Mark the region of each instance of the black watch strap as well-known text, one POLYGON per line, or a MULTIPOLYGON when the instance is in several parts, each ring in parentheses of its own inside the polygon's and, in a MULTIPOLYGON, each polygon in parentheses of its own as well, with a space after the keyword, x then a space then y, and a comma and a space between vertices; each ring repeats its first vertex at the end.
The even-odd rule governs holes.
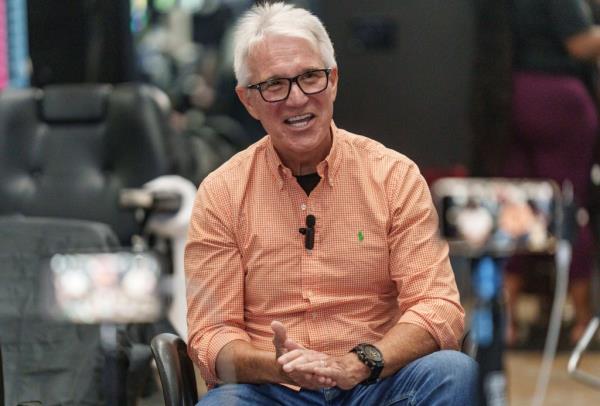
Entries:
POLYGON ((381 352, 373 345, 365 343, 360 343, 350 351, 355 353, 360 361, 364 363, 369 368, 371 372, 370 376, 366 380, 361 383, 367 385, 377 382, 384 366, 383 358, 381 352))

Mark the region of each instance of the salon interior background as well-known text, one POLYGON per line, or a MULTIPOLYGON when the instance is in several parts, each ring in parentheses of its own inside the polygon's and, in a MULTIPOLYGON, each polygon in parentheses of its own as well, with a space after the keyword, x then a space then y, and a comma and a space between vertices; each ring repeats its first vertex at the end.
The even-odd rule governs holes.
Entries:
MULTIPOLYGON (((336 104, 335 118, 338 125, 375 138, 413 158, 422 167, 449 167, 470 162, 469 105, 474 52, 474 2, 467 0, 444 2, 433 0, 343 0, 344 6, 333 0, 295 1, 311 9, 323 19, 335 44, 342 80, 336 104)), ((171 97, 174 105, 180 112, 192 108, 231 115, 240 122, 251 141, 262 135, 261 129, 246 116, 233 93, 233 83, 226 48, 226 35, 236 16, 254 2, 243 0, 0 0, 4 27, 3 42, 14 33, 14 13, 19 7, 26 9, 25 42, 21 41, 29 56, 26 80, 12 81, 12 86, 42 86, 51 83, 149 81, 164 89, 171 97)), ((0 64, 7 65, 14 50, 9 42, 0 48, 0 64)))

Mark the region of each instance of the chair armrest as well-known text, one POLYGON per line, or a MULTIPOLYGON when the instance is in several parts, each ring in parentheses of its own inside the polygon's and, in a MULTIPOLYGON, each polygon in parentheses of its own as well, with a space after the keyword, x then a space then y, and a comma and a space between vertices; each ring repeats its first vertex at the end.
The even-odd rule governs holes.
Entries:
POLYGON ((472 335, 470 330, 467 330, 464 334, 461 340, 460 345, 460 352, 470 356, 476 360, 478 347, 477 343, 473 341, 472 335))
POLYGON ((166 406, 194 406, 198 401, 198 397, 195 374, 193 364, 187 353, 187 347, 184 341, 176 335, 168 333, 163 333, 154 337, 151 343, 151 347, 157 366, 163 390, 164 400, 166 406))

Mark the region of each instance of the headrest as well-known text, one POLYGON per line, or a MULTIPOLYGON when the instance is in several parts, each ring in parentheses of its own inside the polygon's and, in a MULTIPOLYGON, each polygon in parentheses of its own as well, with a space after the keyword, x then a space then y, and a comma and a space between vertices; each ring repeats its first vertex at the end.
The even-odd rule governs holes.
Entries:
POLYGON ((43 121, 52 122, 94 122, 102 120, 104 118, 106 111, 107 98, 110 91, 110 85, 54 85, 45 87, 41 93, 40 104, 40 112, 43 121))

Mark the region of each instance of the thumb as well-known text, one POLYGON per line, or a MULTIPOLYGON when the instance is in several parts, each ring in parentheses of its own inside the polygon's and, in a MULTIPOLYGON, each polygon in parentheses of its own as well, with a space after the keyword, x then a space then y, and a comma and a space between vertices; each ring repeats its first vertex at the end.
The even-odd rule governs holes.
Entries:
POLYGON ((299 349, 305 349, 303 346, 288 338, 287 335, 287 330, 281 322, 277 321, 273 321, 271 324, 271 327, 275 334, 273 341, 276 348, 281 350, 283 354, 284 353, 292 350, 299 349))
POLYGON ((274 345, 277 349, 283 348, 285 343, 287 339, 287 331, 284 325, 280 322, 275 320, 271 323, 271 327, 274 333, 273 341, 274 345))

